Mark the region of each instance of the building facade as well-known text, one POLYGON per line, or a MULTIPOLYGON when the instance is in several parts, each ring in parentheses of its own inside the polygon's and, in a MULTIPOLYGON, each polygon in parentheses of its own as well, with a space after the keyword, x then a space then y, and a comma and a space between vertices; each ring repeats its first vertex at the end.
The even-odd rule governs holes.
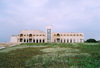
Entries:
POLYGON ((83 43, 84 41, 84 34, 82 33, 71 33, 73 32, 69 33, 65 33, 57 32, 52 32, 52 26, 47 26, 46 28, 46 32, 45 32, 38 30, 23 30, 16 36, 12 35, 14 36, 11 36, 11 41, 9 42, 14 43, 83 43))

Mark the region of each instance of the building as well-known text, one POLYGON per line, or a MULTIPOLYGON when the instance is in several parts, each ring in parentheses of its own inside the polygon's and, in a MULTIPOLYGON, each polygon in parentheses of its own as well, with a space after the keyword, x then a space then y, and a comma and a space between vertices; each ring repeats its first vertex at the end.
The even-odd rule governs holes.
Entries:
POLYGON ((82 33, 71 33, 73 32, 69 33, 65 33, 57 32, 52 32, 52 26, 47 26, 46 28, 46 32, 45 32, 38 30, 23 30, 16 36, 12 35, 14 36, 11 36, 11 41, 9 42, 14 43, 83 43, 84 41, 84 34, 82 33))

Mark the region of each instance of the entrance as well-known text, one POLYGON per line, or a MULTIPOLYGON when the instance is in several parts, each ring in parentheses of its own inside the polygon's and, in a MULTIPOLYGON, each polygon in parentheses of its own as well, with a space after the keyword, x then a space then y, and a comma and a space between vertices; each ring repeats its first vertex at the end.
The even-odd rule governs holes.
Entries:
POLYGON ((60 38, 57 38, 57 43, 60 43, 60 38))

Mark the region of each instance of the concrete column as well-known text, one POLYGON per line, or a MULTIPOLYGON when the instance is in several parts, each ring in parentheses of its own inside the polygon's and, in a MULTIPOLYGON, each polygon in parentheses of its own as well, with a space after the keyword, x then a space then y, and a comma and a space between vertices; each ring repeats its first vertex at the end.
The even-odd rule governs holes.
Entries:
POLYGON ((83 38, 82 43, 84 43, 84 39, 83 38))
POLYGON ((36 38, 35 40, 34 38, 35 42, 33 43, 36 43, 36 38))
POLYGON ((37 43, 37 39, 35 39, 35 43, 37 43))
POLYGON ((40 39, 38 39, 38 43, 40 43, 40 39))
POLYGON ((70 37, 69 39, 69 44, 70 42, 70 37))

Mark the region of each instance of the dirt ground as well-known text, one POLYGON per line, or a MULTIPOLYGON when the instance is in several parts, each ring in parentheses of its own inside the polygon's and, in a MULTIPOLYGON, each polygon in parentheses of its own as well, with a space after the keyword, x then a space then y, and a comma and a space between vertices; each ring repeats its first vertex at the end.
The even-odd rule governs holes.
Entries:
POLYGON ((14 46, 18 44, 14 43, 0 43, 0 47, 3 47, 14 46))

